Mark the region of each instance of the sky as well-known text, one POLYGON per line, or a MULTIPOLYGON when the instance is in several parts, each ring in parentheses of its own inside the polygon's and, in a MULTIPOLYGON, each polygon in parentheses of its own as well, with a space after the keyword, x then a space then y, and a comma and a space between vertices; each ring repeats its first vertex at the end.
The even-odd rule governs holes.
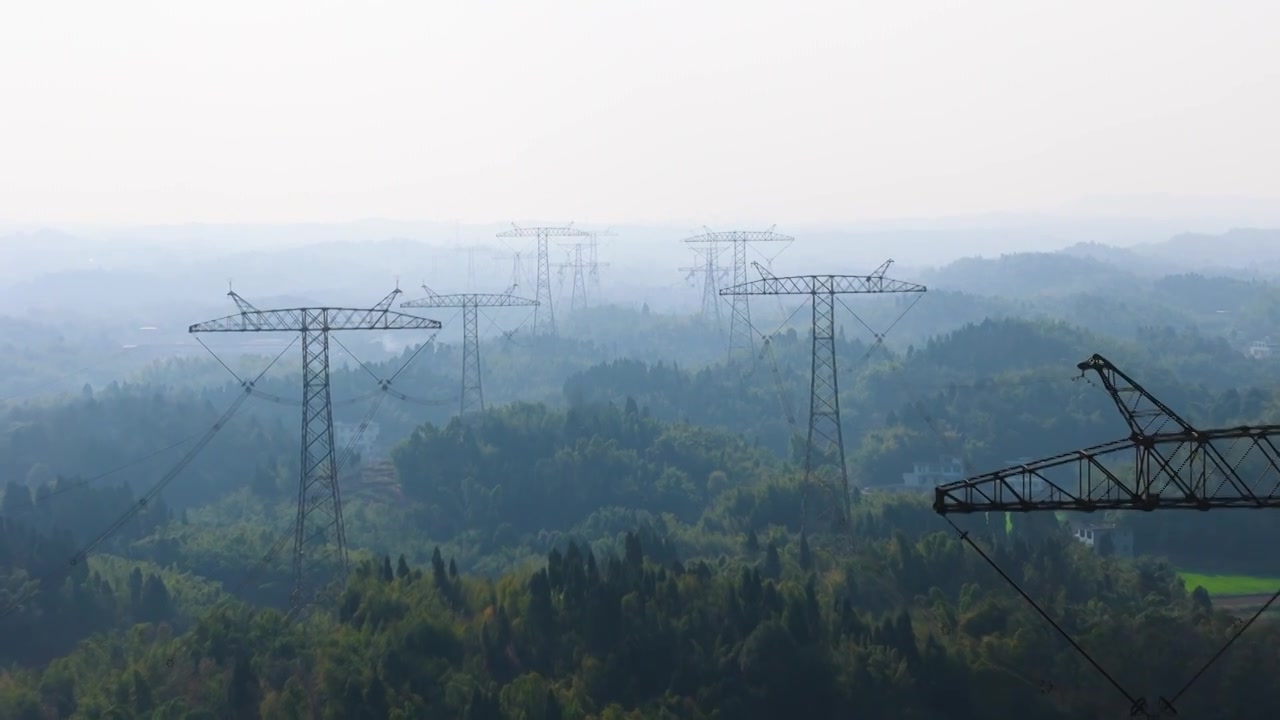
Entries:
POLYGON ((1280 198, 1280 47, 1275 42, 1280 2, 1244 0, 899 2, 731 0, 384 2, 241 0, 177 2, 8 2, 0 31, 0 220, 12 223, 256 223, 335 222, 372 217, 480 223, 548 219, 580 223, 805 224, 1069 208, 1081 198, 1132 195, 1280 198))

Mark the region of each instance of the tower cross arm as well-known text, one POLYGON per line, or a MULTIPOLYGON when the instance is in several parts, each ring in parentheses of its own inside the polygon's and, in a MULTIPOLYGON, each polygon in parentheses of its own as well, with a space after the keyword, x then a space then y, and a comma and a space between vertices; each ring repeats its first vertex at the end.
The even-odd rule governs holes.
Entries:
POLYGON ((502 307, 535 306, 539 305, 538 301, 509 294, 491 293, 466 293, 462 294, 434 295, 405 302, 401 304, 401 308, 458 308, 467 306, 490 307, 502 307))
POLYGON ((247 311, 191 325, 188 333, 225 332, 298 332, 310 330, 387 330, 440 329, 443 325, 438 321, 384 309, 326 308, 294 308, 262 311, 247 311))
POLYGON ((1201 429, 1192 427, 1108 360, 1096 354, 1076 366, 1082 372, 1095 371, 1131 429, 1127 438, 1026 463, 935 488, 934 511, 940 514, 998 511, 1131 510, 1238 508, 1280 508, 1280 424, 1201 429))
POLYGON ((711 231, 703 234, 685 239, 685 243, 713 243, 743 241, 752 243, 763 242, 793 242, 796 238, 771 231, 711 231))
POLYGON ((1266 425, 1164 433, 1141 440, 1126 438, 1033 461, 936 487, 934 509, 939 515, 1002 511, 1012 512, 1183 509, 1206 510, 1213 508, 1280 508, 1280 454, 1274 442, 1280 437, 1280 425, 1266 425), (1251 463, 1248 473, 1242 473, 1239 467, 1247 455, 1251 463))
POLYGON ((742 295, 806 295, 829 294, 914 293, 926 292, 926 286, 876 275, 865 276, 847 275, 803 275, 805 276, 766 277, 720 290, 719 294, 723 296, 742 295))
POLYGON ((513 237, 590 237, 593 233, 570 227, 513 227, 513 229, 497 233, 496 237, 502 238, 513 237))

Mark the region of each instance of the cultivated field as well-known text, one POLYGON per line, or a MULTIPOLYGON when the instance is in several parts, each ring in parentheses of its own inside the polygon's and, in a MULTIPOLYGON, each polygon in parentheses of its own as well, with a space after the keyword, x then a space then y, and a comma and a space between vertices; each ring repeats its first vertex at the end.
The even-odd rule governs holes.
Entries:
MULTIPOLYGON (((1209 593, 1215 607, 1237 615, 1250 615, 1267 602, 1280 588, 1280 578, 1240 575, 1217 575, 1179 572, 1189 591, 1200 585, 1209 593)), ((1280 600, 1273 604, 1264 617, 1270 619, 1280 618, 1280 600)))

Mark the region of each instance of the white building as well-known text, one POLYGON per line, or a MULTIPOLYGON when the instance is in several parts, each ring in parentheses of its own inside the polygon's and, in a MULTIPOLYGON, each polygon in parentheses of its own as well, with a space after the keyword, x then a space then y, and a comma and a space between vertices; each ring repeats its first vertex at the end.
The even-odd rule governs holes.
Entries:
POLYGON ((1075 539, 1091 548, 1097 548, 1098 543, 1102 542, 1104 537, 1108 537, 1110 541, 1111 551, 1114 556, 1128 558, 1133 557, 1133 536, 1131 531, 1118 528, 1114 523, 1088 523, 1072 521, 1072 528, 1075 539))
POLYGON ((951 456, 943 456, 936 462, 913 462, 913 470, 902 475, 904 485, 908 487, 927 489, 940 486, 948 483, 961 481, 965 479, 965 473, 962 461, 959 457, 951 456))
POLYGON ((1268 339, 1254 341, 1245 351, 1246 355, 1254 359, 1268 359, 1274 357, 1276 346, 1268 339))
MULTIPOLYGON (((360 425, 356 423, 334 422, 334 434, 335 450, 341 455, 352 443, 359 431, 360 425)), ((353 452, 358 453, 362 459, 367 462, 373 455, 373 449, 379 433, 379 428, 377 423, 370 422, 354 447, 353 452)))

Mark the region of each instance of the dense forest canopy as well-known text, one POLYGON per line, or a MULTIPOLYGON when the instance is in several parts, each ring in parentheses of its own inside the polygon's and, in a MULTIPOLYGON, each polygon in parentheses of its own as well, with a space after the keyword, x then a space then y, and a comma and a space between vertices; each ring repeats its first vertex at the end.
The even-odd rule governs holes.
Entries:
MULTIPOLYGON (((942 269, 919 306, 879 297, 839 315, 836 346, 843 435, 853 487, 843 527, 803 483, 813 343, 805 307, 766 300, 752 307, 752 356, 728 363, 724 333, 705 319, 616 305, 563 314, 561 338, 516 332, 486 332, 482 345, 485 411, 459 418, 461 345, 428 333, 402 350, 335 344, 332 417, 347 429, 376 421, 368 443, 344 443, 339 477, 351 570, 345 589, 322 613, 286 617, 293 582, 292 527, 298 504, 300 373, 292 354, 247 388, 275 355, 210 346, 219 356, 169 357, 85 382, 69 368, 86 348, 38 328, 0 348, 0 365, 15 374, 0 420, 0 718, 438 718, 445 719, 882 717, 887 718, 1111 717, 1178 692, 1242 624, 1228 601, 1182 579, 1186 573, 1280 577, 1280 522, 1269 512, 1120 513, 1092 519, 1133 535, 1134 557, 1076 541, 1069 518, 1040 513, 939 518, 924 492, 897 492, 915 465, 954 457, 966 476, 1127 436, 1125 425, 1105 390, 1081 379, 1075 363, 1101 352, 1198 427, 1272 423, 1280 409, 1273 361, 1243 352, 1271 323, 1273 287, 1259 281, 1183 272, 1151 278, 1078 252, 967 260, 942 269), (1068 644, 1017 590, 1032 598, 1090 657, 1068 644), (1116 672, 1110 682, 1088 659, 1116 672)), ((1176 702, 1179 716, 1204 718, 1266 717, 1280 686, 1258 680, 1276 671, 1277 627, 1264 618, 1250 627, 1176 702)))

